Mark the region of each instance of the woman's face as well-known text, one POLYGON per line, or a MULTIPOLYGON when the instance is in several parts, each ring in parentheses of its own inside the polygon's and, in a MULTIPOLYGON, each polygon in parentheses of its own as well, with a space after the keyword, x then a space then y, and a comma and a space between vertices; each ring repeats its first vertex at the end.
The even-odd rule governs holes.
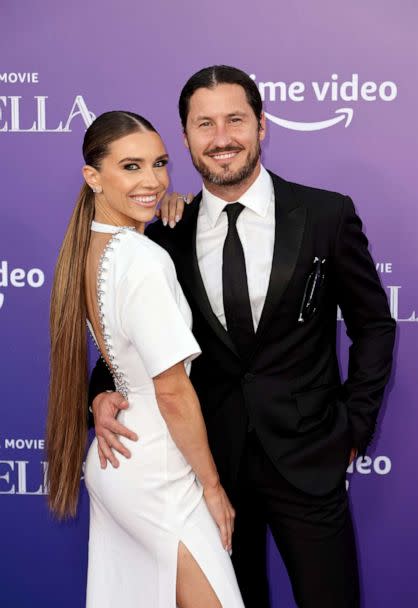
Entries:
POLYGON ((95 220, 118 225, 133 225, 137 227, 149 221, 154 217, 157 205, 168 187, 169 181, 167 170, 168 156, 161 138, 157 133, 149 131, 138 131, 123 137, 113 142, 109 147, 109 153, 102 161, 101 166, 98 171, 88 166, 84 167, 84 176, 89 185, 98 186, 102 191, 95 196, 96 212, 95 220))

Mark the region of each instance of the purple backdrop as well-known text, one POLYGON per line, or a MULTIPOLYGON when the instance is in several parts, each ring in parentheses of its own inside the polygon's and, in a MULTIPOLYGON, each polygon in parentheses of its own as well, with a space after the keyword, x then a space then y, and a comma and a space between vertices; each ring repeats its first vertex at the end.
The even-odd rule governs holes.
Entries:
MULTIPOLYGON (((129 109, 145 115, 158 127, 172 156, 170 170, 173 187, 181 191, 199 190, 199 181, 182 142, 176 106, 179 91, 186 78, 201 67, 216 63, 233 64, 253 75, 265 99, 269 131, 264 147, 264 164, 288 179, 351 194, 361 215, 399 327, 396 365, 373 448, 368 459, 348 474, 359 547, 364 606, 368 608, 410 607, 418 605, 415 579, 418 556, 416 459, 415 438, 418 416, 414 407, 418 327, 415 316, 418 294, 415 283, 417 252, 415 195, 417 103, 416 2, 404 0, 402 6, 388 0, 292 3, 263 0, 252 7, 236 0, 227 3, 201 2, 166 3, 158 0, 146 4, 131 0, 109 3, 75 0, 69 3, 2 0, 0 7, 0 142, 1 157, 0 306, 2 390, 0 440, 0 519, 2 547, 0 569, 0 605, 9 608, 49 607, 76 608, 84 606, 88 531, 88 501, 84 491, 78 519, 69 525, 54 523, 45 509, 43 438, 48 374, 48 303, 54 262, 80 183, 81 139, 91 116, 112 109, 129 109)), ((294 607, 286 573, 271 541, 269 567, 274 608, 294 607)), ((347 342, 341 322, 341 362, 345 370, 347 342)))

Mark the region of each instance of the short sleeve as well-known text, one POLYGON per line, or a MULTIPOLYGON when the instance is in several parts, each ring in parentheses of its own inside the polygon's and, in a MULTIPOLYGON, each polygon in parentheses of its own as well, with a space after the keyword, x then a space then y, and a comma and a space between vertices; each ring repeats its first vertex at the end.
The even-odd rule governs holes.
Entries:
POLYGON ((124 282, 123 299, 125 303, 122 310, 121 321, 124 332, 129 340, 133 343, 144 364, 146 370, 150 377, 154 377, 180 362, 186 360, 191 361, 202 352, 189 327, 177 301, 176 290, 181 290, 176 278, 174 268, 172 272, 160 264, 155 263, 144 273, 137 268, 137 272, 131 271, 127 276, 124 282))

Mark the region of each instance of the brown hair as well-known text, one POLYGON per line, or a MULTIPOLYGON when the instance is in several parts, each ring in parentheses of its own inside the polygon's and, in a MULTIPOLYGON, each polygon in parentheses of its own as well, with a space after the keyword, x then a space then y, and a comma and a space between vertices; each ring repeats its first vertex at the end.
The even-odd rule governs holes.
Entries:
MULTIPOLYGON (((87 441, 88 381, 85 288, 84 283, 85 268, 90 239, 90 228, 94 215, 94 196, 89 186, 84 184, 79 195, 62 244, 56 266, 51 296, 50 317, 50 337, 51 341, 49 398, 46 434, 46 446, 48 465, 49 506, 58 518, 76 515, 82 465, 87 441)), ((83 155, 85 163, 99 170, 101 161, 108 153, 109 145, 116 140, 137 131, 155 131, 154 127, 144 118, 134 113, 122 111, 112 111, 100 115, 87 129, 83 144, 83 155)))

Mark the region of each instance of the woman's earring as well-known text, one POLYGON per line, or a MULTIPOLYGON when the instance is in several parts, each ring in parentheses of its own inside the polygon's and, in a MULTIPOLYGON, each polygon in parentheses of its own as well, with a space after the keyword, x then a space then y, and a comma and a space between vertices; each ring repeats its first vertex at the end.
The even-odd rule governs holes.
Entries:
POLYGON ((92 187, 92 189, 93 193, 97 194, 102 193, 102 188, 100 187, 92 187))

